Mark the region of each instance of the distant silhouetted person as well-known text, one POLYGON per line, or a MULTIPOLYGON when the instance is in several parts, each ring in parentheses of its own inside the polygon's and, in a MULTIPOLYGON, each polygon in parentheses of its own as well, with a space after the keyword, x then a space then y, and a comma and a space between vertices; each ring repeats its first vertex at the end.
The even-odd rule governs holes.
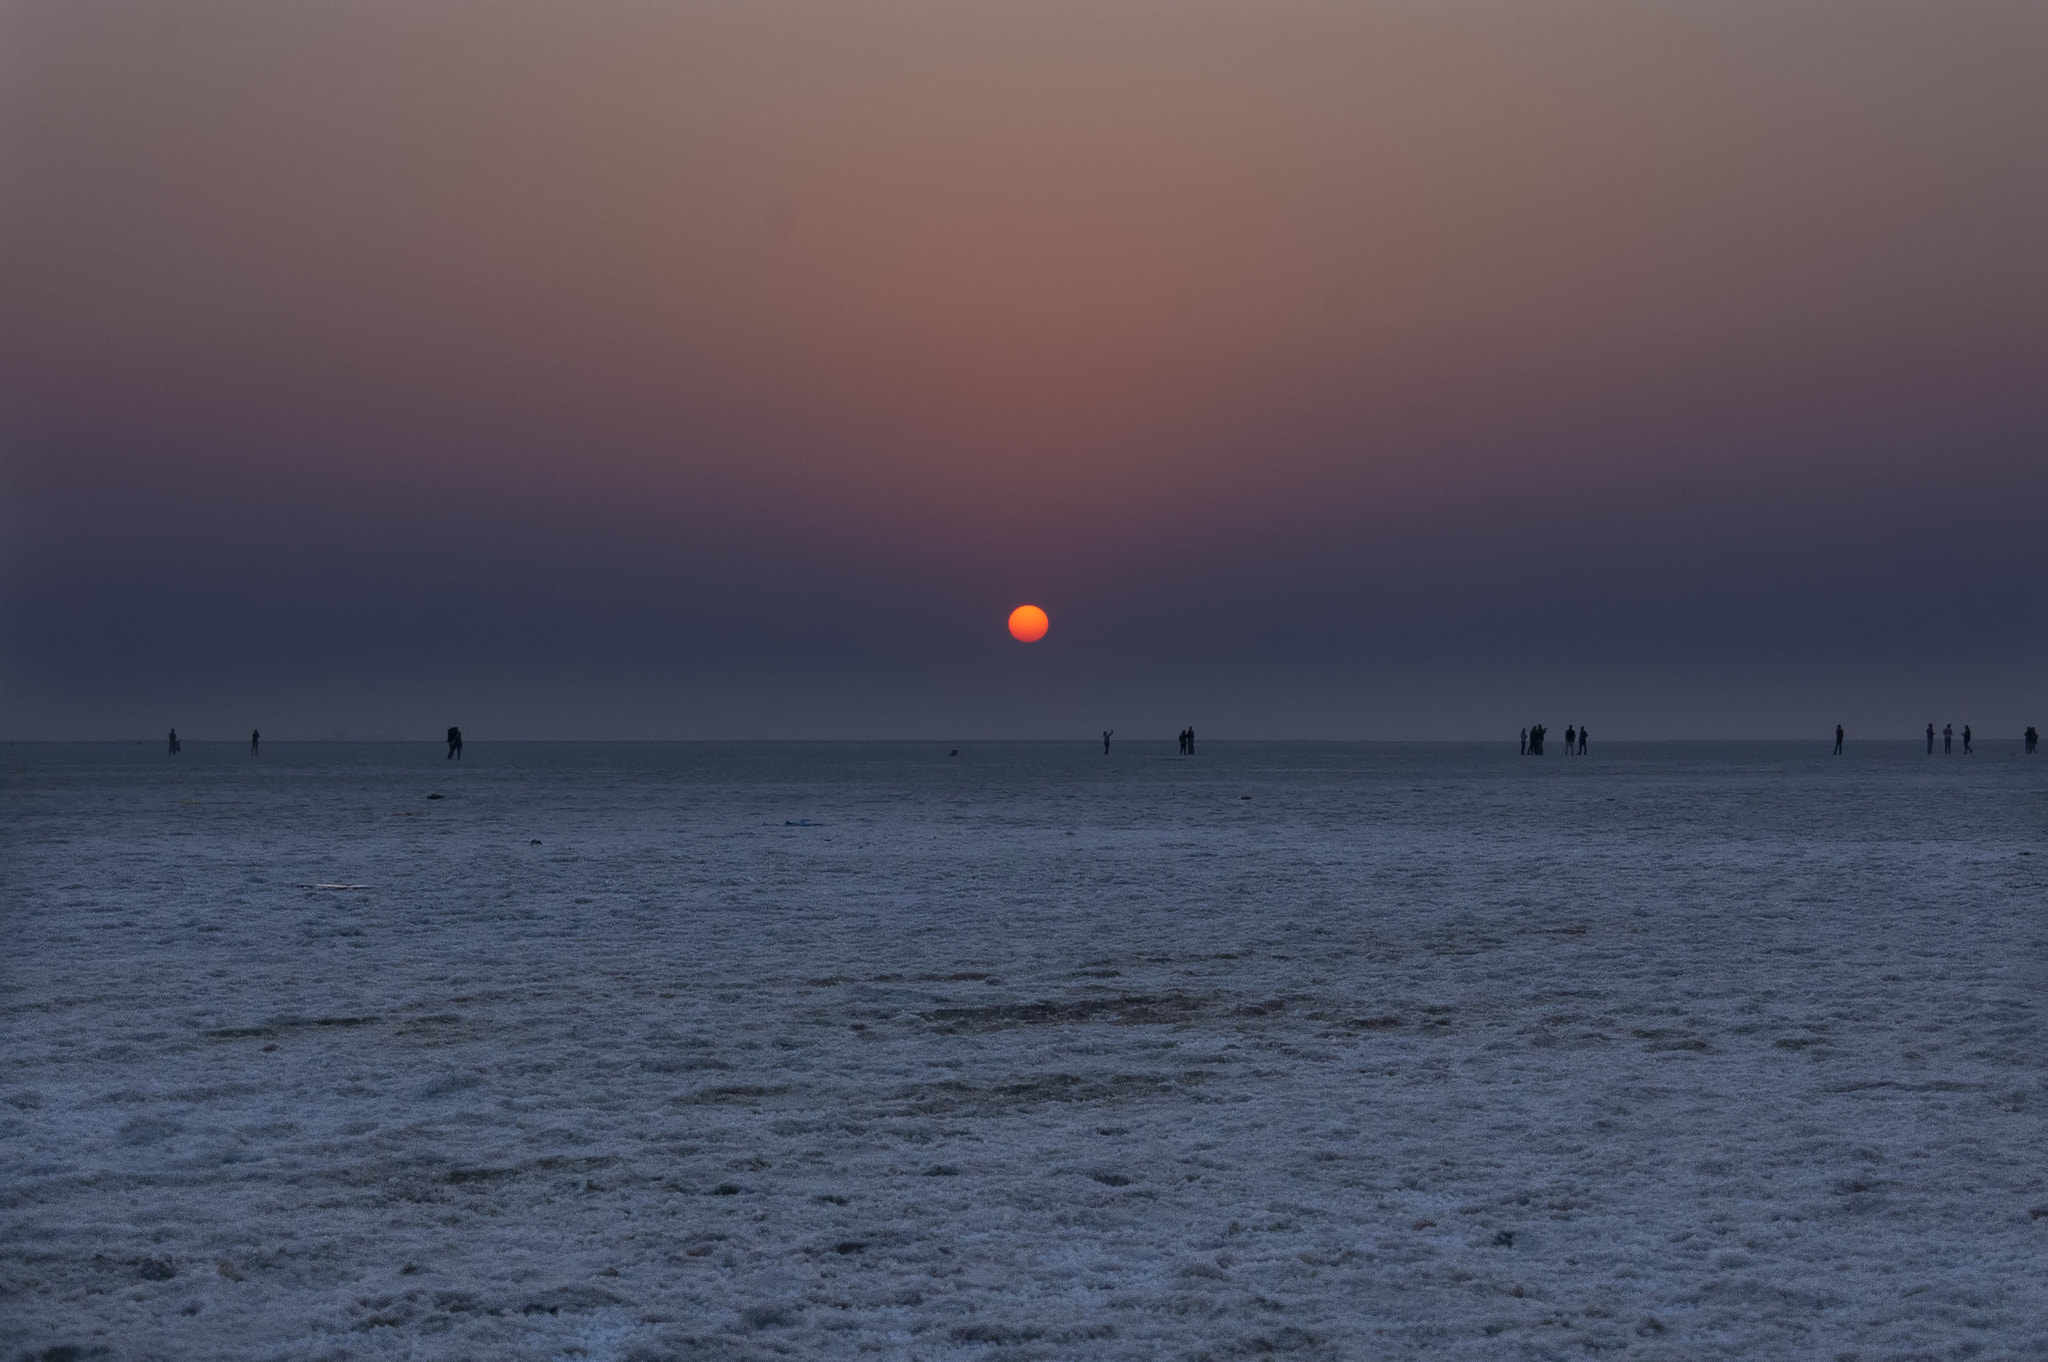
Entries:
POLYGON ((1585 726, 1581 726, 1578 735, 1578 745, 1577 750, 1579 755, 1586 755, 1588 751, 1589 731, 1585 726))
POLYGON ((1834 755, 1843 755, 1845 734, 1843 726, 1838 724, 1835 732, 1834 755))
POLYGON ((1943 741, 1943 754, 1948 755, 1952 754, 1953 725, 1945 724, 1942 731, 1943 741))
POLYGON ((1519 754, 1526 756, 1529 752, 1529 747, 1530 733, 1529 729, 1525 728, 1520 731, 1520 749, 1519 754))
POLYGON ((168 742, 168 754, 175 755, 181 753, 181 743, 174 728, 169 731, 168 742))
POLYGON ((1107 755, 1110 750, 1110 741, 1113 734, 1113 730, 1104 730, 1102 733, 1103 746, 1104 754, 1107 755))
POLYGON ((2028 726, 2024 734, 2024 752, 2028 755, 2036 754, 2038 747, 2038 735, 2034 726, 2028 726))
POLYGON ((448 759, 458 759, 462 756, 463 739, 459 727, 451 726, 447 731, 448 759))
POLYGON ((1577 731, 1575 726, 1568 724, 1565 736, 1565 751, 1568 756, 1574 754, 1576 746, 1577 731))
POLYGON ((1186 731, 1187 755, 1192 756, 1195 751, 1195 730, 1190 725, 1186 731))
POLYGON ((260 730, 252 729, 251 742, 251 755, 258 755, 260 748, 260 730))
POLYGON ((1973 754, 1972 743, 1972 734, 1970 726, 1966 724, 1963 729, 1963 750, 1964 754, 1973 754))
POLYGON ((1931 756, 1934 752, 1935 734, 1935 726, 1930 722, 1926 729, 1926 753, 1931 756))

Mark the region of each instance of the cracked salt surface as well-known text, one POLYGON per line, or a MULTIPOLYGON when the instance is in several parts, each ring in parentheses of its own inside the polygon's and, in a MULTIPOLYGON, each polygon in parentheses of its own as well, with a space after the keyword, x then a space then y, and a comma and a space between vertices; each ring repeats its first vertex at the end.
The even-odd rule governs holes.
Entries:
POLYGON ((1965 763, 1872 744, 1833 761, 1817 745, 1604 746, 1595 757, 1526 759, 1494 748, 1216 744, 1192 761, 1066 746, 676 746, 472 745, 459 768, 431 748, 270 744, 256 762, 227 747, 12 746, 3 751, 5 1008, 0 1039, 0 1358, 950 1358, 1443 1357, 1878 1358, 2048 1355, 2048 1095, 2042 1080, 2047 766, 1989 749, 1965 763))

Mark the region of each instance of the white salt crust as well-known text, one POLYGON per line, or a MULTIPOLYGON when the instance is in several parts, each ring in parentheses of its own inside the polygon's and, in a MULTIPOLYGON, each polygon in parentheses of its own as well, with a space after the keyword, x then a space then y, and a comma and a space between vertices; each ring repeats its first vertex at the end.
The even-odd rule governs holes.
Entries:
POLYGON ((512 746, 473 742, 459 767, 430 748, 274 744, 257 760, 233 748, 5 747, 0 786, 0 1358, 1232 1358, 1905 1358, 2048 1357, 2048 1107, 2041 1010, 2048 973, 2048 764, 1992 743, 1967 761, 1883 745, 1601 746, 1586 758, 1519 759, 1509 748, 1233 745, 1207 741, 1191 762, 1158 745, 1081 746, 512 746))

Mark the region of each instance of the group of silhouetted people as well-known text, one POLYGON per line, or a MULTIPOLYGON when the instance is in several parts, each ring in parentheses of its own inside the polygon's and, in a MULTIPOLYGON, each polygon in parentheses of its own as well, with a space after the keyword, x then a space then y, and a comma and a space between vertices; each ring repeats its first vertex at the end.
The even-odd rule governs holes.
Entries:
MULTIPOLYGON (((1945 756, 1953 754, 1954 729, 1952 724, 1945 724, 1941 730, 1942 751, 1945 756)), ((1973 754, 1973 737, 1971 727, 1965 724, 1962 733, 1964 755, 1973 754)), ((1926 753, 1932 755, 1934 751, 1936 732, 1934 725, 1930 722, 1925 729, 1926 753)), ((2034 729, 2030 726, 2026 731, 2026 751, 2031 754, 2035 750, 2034 729)))
MULTIPOLYGON (((1520 755, 1544 756, 1548 727, 1539 723, 1521 731, 1520 755)), ((1564 737, 1564 755, 1587 755, 1589 750, 1589 727, 1568 725, 1564 737)))

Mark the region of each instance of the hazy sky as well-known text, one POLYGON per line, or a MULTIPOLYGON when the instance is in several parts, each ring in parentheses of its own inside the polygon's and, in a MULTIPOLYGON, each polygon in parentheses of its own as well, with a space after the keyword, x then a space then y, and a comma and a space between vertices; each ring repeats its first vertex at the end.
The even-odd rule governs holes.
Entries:
POLYGON ((2048 5, 1562 0, 611 3, 0 0, 0 738, 439 733, 533 737, 1168 735, 1493 738, 1537 719, 1611 736, 1909 734, 1931 718, 2001 734, 2048 715, 2048 5), (1012 643, 1002 621, 1023 600, 1051 612, 1045 642, 1012 643))

